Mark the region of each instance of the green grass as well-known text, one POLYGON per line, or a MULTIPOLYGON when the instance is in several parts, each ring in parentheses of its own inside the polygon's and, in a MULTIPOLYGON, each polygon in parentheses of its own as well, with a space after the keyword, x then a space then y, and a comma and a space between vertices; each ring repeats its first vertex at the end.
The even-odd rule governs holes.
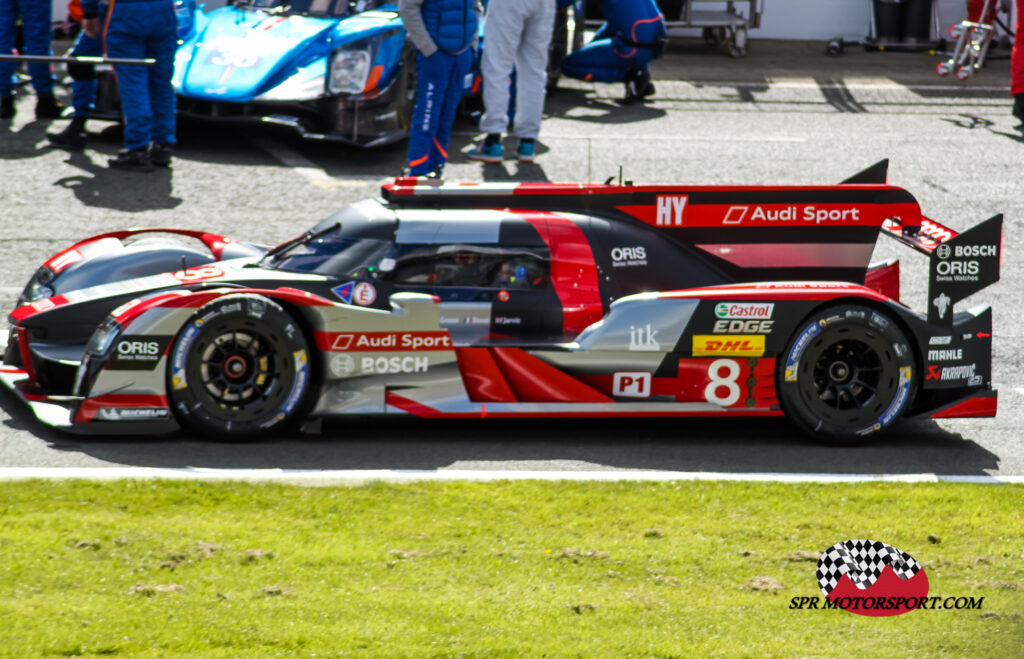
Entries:
POLYGON ((1021 657, 1024 645, 1024 487, 958 484, 584 483, 533 482, 384 484, 339 488, 182 482, 52 482, 0 483, 0 656, 300 657, 541 656, 759 657, 772 656, 1021 657), (889 618, 869 618, 842 611, 790 611, 790 597, 819 595, 814 573, 818 553, 840 540, 863 537, 882 540, 911 553, 926 567, 933 595, 985 597, 982 611, 917 611, 889 618))

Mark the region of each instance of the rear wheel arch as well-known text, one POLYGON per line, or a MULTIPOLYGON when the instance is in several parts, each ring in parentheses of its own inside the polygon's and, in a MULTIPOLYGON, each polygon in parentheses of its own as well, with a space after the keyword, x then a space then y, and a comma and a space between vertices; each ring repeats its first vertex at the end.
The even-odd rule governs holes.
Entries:
POLYGON ((920 380, 920 357, 912 339, 913 334, 897 313, 869 300, 858 298, 842 298, 829 301, 817 307, 797 324, 778 360, 775 379, 779 402, 788 417, 803 431, 819 441, 832 444, 852 445, 866 442, 889 427, 901 416, 912 409, 920 380))

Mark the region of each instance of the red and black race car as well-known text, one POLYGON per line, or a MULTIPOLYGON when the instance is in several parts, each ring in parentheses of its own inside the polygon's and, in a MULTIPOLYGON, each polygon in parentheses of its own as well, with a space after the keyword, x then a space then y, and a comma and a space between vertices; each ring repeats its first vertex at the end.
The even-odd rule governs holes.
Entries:
POLYGON ((423 417, 786 416, 813 437, 832 443, 861 443, 904 417, 983 417, 997 412, 991 381, 991 309, 987 306, 957 311, 954 304, 999 279, 1001 215, 960 234, 924 217, 912 194, 886 183, 885 161, 835 186, 652 186, 559 184, 444 184, 409 177, 383 185, 382 197, 343 208, 302 235, 270 250, 206 233, 167 229, 121 231, 88 238, 48 259, 30 280, 13 312, 0 378, 46 423, 76 432, 155 432, 186 427, 218 439, 243 438, 332 415, 401 414, 423 417), (868 265, 880 232, 925 253, 931 258, 928 313, 915 312, 899 302, 899 262, 868 265))

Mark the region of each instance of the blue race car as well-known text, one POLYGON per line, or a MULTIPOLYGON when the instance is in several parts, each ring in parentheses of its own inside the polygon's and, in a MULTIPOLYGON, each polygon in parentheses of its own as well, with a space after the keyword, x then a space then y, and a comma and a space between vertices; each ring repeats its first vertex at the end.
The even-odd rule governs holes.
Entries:
POLYGON ((379 3, 375 0, 238 0, 234 5, 195 14, 195 28, 177 51, 173 82, 179 94, 181 115, 218 119, 246 119, 290 126, 306 138, 342 141, 369 148, 405 138, 415 101, 415 65, 396 4, 379 3))
MULTIPOLYGON (((180 45, 176 55, 173 82, 179 98, 179 116, 217 120, 254 121, 290 126, 305 138, 345 142, 364 147, 374 147, 406 138, 415 102, 416 86, 415 58, 395 4, 369 0, 243 0, 205 12, 191 0, 176 0, 180 45)), ((103 66, 93 118, 120 120, 120 102, 115 77, 103 66)), ((466 91, 480 84, 469 78, 466 91)))

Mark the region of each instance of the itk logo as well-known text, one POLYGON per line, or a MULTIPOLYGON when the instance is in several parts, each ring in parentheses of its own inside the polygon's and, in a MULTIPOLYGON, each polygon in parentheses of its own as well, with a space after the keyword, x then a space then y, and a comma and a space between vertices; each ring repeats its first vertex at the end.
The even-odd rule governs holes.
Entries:
POLYGON ((617 372, 613 374, 613 395, 620 397, 639 398, 648 398, 651 393, 651 373, 647 372, 617 372))
POLYGON ((688 198, 686 195, 657 195, 657 206, 656 225, 661 226, 683 226, 683 216, 688 198))
POLYGON ((822 554, 817 564, 816 575, 819 586, 826 599, 836 607, 861 615, 877 617, 899 615, 915 609, 928 599, 929 582, 924 568, 908 554, 890 545, 875 540, 855 539, 836 543, 822 554))
POLYGON ((649 323, 642 327, 636 327, 631 325, 629 329, 630 338, 629 349, 633 351, 656 351, 660 350, 660 344, 656 341, 657 330, 652 330, 651 324, 649 323))

